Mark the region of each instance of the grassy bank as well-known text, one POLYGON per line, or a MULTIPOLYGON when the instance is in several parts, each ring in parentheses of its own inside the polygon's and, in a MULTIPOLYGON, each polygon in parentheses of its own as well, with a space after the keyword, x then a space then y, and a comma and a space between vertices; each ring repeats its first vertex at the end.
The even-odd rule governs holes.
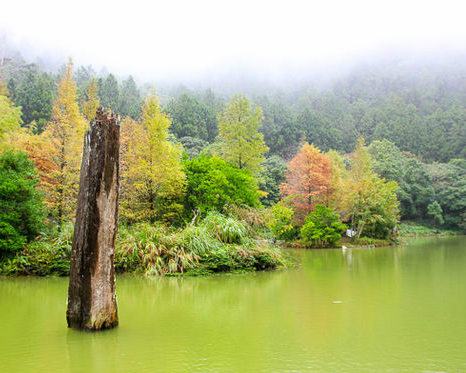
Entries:
POLYGON ((360 239, 354 240, 348 237, 341 237, 335 245, 328 247, 307 247, 303 242, 299 240, 290 242, 283 243, 283 246, 288 248, 305 249, 329 249, 342 248, 342 246, 349 248, 374 247, 380 247, 393 245, 394 241, 382 239, 377 239, 365 237, 361 237, 360 239))
POLYGON ((463 232, 456 230, 445 229, 441 228, 433 227, 427 222, 409 221, 403 221, 398 226, 398 235, 401 237, 408 237, 439 236, 449 236, 453 235, 464 234, 463 232))
MULTIPOLYGON (((254 236, 251 230, 245 223, 217 213, 210 213, 200 224, 187 226, 183 229, 172 231, 161 225, 140 224, 129 227, 120 227, 115 250, 115 268, 117 272, 129 272, 150 275, 202 275, 223 272, 243 272, 274 269, 286 266, 288 262, 281 250, 254 236)), ((45 235, 32 242, 12 257, 3 261, 0 265, 0 274, 5 275, 67 276, 69 272, 72 236, 72 226, 68 225, 59 233, 45 235)))

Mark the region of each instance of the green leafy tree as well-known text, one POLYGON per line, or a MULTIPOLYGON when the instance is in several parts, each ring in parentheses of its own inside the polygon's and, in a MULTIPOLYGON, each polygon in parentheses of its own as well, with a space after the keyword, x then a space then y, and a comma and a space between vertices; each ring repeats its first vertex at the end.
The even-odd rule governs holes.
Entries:
POLYGON ((441 225, 445 222, 444 221, 442 214, 442 209, 440 205, 437 201, 433 202, 427 206, 427 214, 431 217, 432 221, 435 225, 441 225))
POLYGON ((19 129, 22 123, 21 114, 21 108, 14 106, 10 99, 6 96, 0 94, 0 148, 4 147, 4 141, 7 134, 19 129))
POLYGON ((349 184, 348 195, 350 210, 351 227, 356 233, 355 238, 357 239, 362 235, 375 238, 385 238, 390 237, 398 221, 399 209, 399 202, 396 196, 396 192, 398 188, 398 184, 393 181, 386 182, 378 177, 371 169, 371 159, 369 153, 364 145, 364 140, 360 139, 353 155, 353 160, 351 170, 351 179, 349 184))
POLYGON ((254 179, 247 170, 239 169, 219 158, 206 155, 201 156, 184 162, 184 168, 187 178, 188 184, 186 196, 185 209, 188 215, 198 209, 203 213, 212 210, 222 211, 223 207, 228 204, 238 205, 259 206, 258 189, 254 179))
POLYGON ((277 155, 273 155, 265 160, 263 164, 265 169, 263 178, 263 182, 259 185, 261 190, 268 194, 260 200, 266 206, 270 206, 279 202, 280 198, 280 186, 285 179, 286 174, 288 169, 285 161, 281 157, 277 155))
POLYGON ((435 193, 432 184, 431 178, 427 171, 426 167, 409 153, 403 153, 393 142, 386 140, 375 140, 368 148, 371 158, 371 169, 376 172, 378 176, 387 180, 396 181, 399 187, 397 191, 397 196, 400 202, 401 212, 401 216, 405 219, 423 219, 427 217, 427 207, 435 200, 435 193))
POLYGON ((314 211, 310 213, 310 215, 306 217, 305 222, 301 229, 301 236, 303 241, 306 246, 323 247, 334 246, 341 237, 342 232, 344 232, 348 227, 340 221, 340 216, 330 208, 323 205, 317 204, 314 211))
POLYGON ((295 232, 295 228, 293 225, 293 216, 295 212, 291 207, 287 206, 285 202, 281 201, 272 206, 268 211, 266 218, 266 226, 271 230, 275 237, 279 239, 290 240, 294 237, 295 232))
POLYGON ((262 134, 258 131, 263 118, 262 111, 259 107, 252 107, 251 101, 243 95, 235 95, 230 102, 228 102, 224 111, 219 117, 219 137, 223 142, 223 146, 220 150, 220 154, 223 159, 241 169, 245 169, 251 172, 257 179, 263 171, 261 164, 264 160, 264 154, 268 151, 268 147, 265 145, 262 134))
POLYGON ((466 205, 466 170, 451 164, 434 164, 426 166, 432 179, 433 186, 435 191, 436 199, 441 208, 445 226, 452 228, 463 228, 465 223, 466 205))
POLYGON ((428 211, 428 206, 436 199, 435 190, 432 184, 432 179, 425 164, 412 157, 406 158, 404 178, 401 186, 406 193, 405 196, 398 195, 401 205, 401 211, 404 216, 413 219, 424 219, 428 211), (406 200, 406 194, 409 198, 406 200))
POLYGON ((8 151, 4 153, 0 157, 0 255, 21 249, 27 242, 35 237, 39 232, 43 225, 44 214, 41 193, 37 190, 38 177, 34 165, 25 153, 8 151))

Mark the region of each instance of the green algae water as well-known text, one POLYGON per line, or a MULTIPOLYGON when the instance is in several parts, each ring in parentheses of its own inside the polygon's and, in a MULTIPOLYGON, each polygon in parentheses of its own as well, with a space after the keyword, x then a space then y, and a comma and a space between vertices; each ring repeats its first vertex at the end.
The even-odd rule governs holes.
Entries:
POLYGON ((415 239, 402 246, 390 248, 298 251, 302 267, 281 271, 198 278, 150 278, 123 276, 117 277, 117 286, 120 326, 114 330, 96 333, 86 333, 67 329, 65 318, 68 278, 0 278, 0 372, 47 372, 371 372, 466 372, 466 237, 437 239, 415 239))

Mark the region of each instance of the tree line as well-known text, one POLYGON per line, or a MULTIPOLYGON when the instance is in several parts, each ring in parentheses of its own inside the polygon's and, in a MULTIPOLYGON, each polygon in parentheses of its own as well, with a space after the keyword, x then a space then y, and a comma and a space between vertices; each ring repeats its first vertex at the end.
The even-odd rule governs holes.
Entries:
MULTIPOLYGON (((264 119, 261 124, 260 131, 269 150, 268 155, 279 155, 288 162, 296 152, 303 139, 325 151, 333 149, 343 153, 352 152, 359 138, 364 138, 368 144, 378 140, 390 140, 401 150, 410 152, 426 163, 447 162, 454 158, 466 158, 466 89, 462 83, 466 77, 464 60, 454 60, 443 65, 385 64, 376 67, 366 66, 355 69, 350 73, 323 86, 310 83, 295 84, 291 87, 258 88, 250 95, 252 102, 262 108, 264 119)), ((191 90, 183 86, 165 90, 161 95, 163 110, 173 119, 169 130, 177 139, 195 149, 214 142, 218 132, 218 116, 231 96, 222 90, 191 90)), ((51 117, 53 102, 57 94, 56 86, 66 69, 64 65, 58 73, 45 72, 37 64, 30 64, 19 58, 6 60, 1 73, 3 82, 7 85, 10 96, 16 106, 21 106, 23 125, 35 122, 39 134, 51 117)), ((138 86, 133 78, 119 79, 105 70, 97 74, 91 66, 79 66, 74 73, 79 105, 82 106, 90 94, 96 95, 102 105, 135 120, 140 118, 143 98, 151 89, 149 84, 138 86)))
MULTIPOLYGON (((302 238, 311 245, 329 245, 347 227, 358 237, 388 238, 395 234, 398 219, 426 220, 435 225, 464 229, 466 220, 466 161, 457 153, 445 163, 426 163, 425 149, 414 134, 422 134, 412 120, 420 111, 408 108, 397 99, 394 106, 385 106, 376 102, 393 99, 376 93, 366 99, 374 101, 366 111, 361 103, 365 91, 340 85, 332 92, 306 95, 303 103, 290 104, 288 98, 262 96, 250 99, 242 95, 233 95, 228 101, 211 91, 193 92, 183 89, 162 104, 153 90, 143 97, 131 76, 120 85, 111 73, 104 79, 93 76, 91 68, 79 68, 75 74, 71 60, 59 78, 31 67, 23 76, 30 84, 15 78, 10 65, 10 79, 2 82, 0 100, 0 132, 4 154, 4 182, 10 182, 13 170, 29 176, 30 210, 38 217, 28 226, 15 231, 26 212, 18 213, 12 203, 11 193, 4 193, 5 211, 3 215, 4 249, 20 246, 40 231, 40 215, 59 227, 72 218, 74 213, 83 136, 97 106, 102 105, 122 114, 121 175, 121 218, 123 225, 145 222, 183 225, 187 221, 235 206, 253 208, 277 238, 302 238), (357 111, 367 126, 355 126, 355 107, 362 109, 357 111), (29 166, 23 155, 14 156, 10 149, 25 151, 32 162, 29 166), (39 195, 34 191, 36 183, 45 200, 46 209, 41 209, 39 195), (336 93, 351 92, 350 100, 336 99, 336 93), (17 246, 11 245, 16 236, 21 237, 17 246), (361 130, 346 131, 353 125, 361 130), (382 105, 387 111, 383 116, 380 112, 382 105), (391 131, 377 130, 385 126, 391 131)), ((464 126, 459 115, 450 127, 464 126)), ((465 139, 459 134, 456 145, 465 139)))

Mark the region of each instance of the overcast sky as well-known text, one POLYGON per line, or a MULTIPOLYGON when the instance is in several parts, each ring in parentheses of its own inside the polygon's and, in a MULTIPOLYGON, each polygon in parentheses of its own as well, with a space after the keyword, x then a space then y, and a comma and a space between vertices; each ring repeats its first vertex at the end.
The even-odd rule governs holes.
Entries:
POLYGON ((132 74, 143 79, 172 78, 182 80, 191 76, 209 75, 222 69, 249 68, 254 71, 276 74, 300 67, 344 64, 355 57, 398 45, 410 50, 422 50, 426 48, 449 48, 466 49, 466 5, 464 1, 394 0, 388 1, 366 0, 328 0, 312 1, 236 0, 230 1, 214 0, 116 1, 81 0, 76 2, 47 0, 33 1, 11 0, 3 2, 0 8, 0 30, 7 34, 8 44, 28 45, 34 55, 72 56, 77 64, 92 64, 98 69, 104 65, 111 71, 121 75, 132 74))

